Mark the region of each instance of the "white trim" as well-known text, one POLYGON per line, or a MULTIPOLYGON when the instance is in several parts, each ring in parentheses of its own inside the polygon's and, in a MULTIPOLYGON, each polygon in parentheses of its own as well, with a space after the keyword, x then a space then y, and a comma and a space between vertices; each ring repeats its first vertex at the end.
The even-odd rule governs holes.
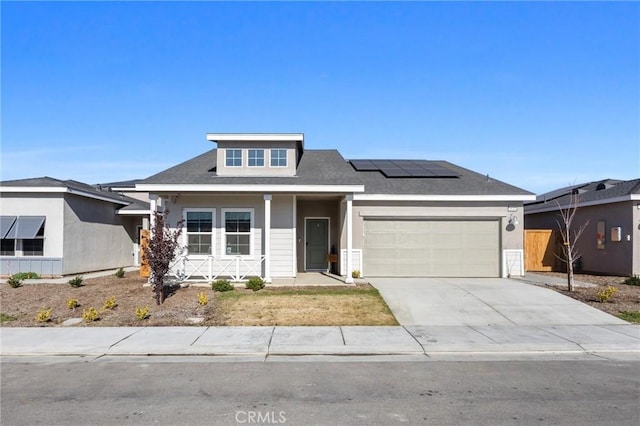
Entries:
POLYGON ((241 168, 243 167, 244 159, 244 151, 243 149, 235 148, 225 148, 224 151, 224 167, 227 168, 241 168), (227 164, 228 156, 229 151, 239 151, 241 155, 240 156, 240 165, 229 165, 227 164))
POLYGON ((293 141, 304 141, 304 133, 263 133, 265 134, 257 133, 207 133, 205 138, 209 141, 218 142, 223 141, 227 142, 232 141, 293 141))
POLYGON ((533 195, 434 195, 412 194, 353 194, 354 201, 524 201, 535 200, 537 196, 533 195))
MULTIPOLYGON (((158 198, 156 194, 150 194, 149 198, 150 200, 150 207, 149 226, 149 230, 152 230, 155 226, 155 214, 158 210, 158 198)), ((153 233, 150 233, 150 239, 152 234, 153 233)))
POLYGON ((354 283, 354 278, 352 277, 353 265, 353 198, 354 198, 353 194, 349 194, 345 196, 346 204, 346 228, 347 236, 346 234, 347 242, 347 263, 346 267, 347 271, 345 282, 346 284, 350 284, 354 283))
MULTIPOLYGON (((287 149, 281 148, 270 148, 268 149, 269 153, 269 167, 272 168, 287 168, 289 163, 289 154, 287 149), (285 151, 285 165, 283 166, 273 166, 271 162, 273 159, 272 155, 274 151, 285 151)), ((276 159, 280 161, 280 158, 276 159)))
POLYGON ((130 202, 117 199, 88 192, 67 187, 24 187, 0 186, 0 193, 4 192, 11 193, 67 193, 104 201, 111 202, 116 204, 127 205, 131 204, 130 202))
POLYGON ((266 160, 265 151, 267 151, 263 148, 251 148, 247 149, 247 167, 250 168, 262 168, 266 167, 266 160), (262 151, 262 160, 263 164, 261 166, 259 165, 253 165, 253 167, 250 163, 251 157, 250 155, 251 151, 262 151))
MULTIPOLYGON (((195 259, 203 259, 209 256, 215 256, 216 254, 215 248, 216 238, 216 208, 196 208, 184 207, 182 210, 184 222, 182 236, 183 234, 183 247, 188 247, 187 217, 187 212, 210 212, 212 215, 211 245, 211 253, 207 254, 197 253, 189 253, 188 256, 195 259)), ((203 232, 194 233, 197 234, 207 234, 203 232)))
POLYGON ((271 283, 271 264, 270 266, 271 259, 271 207, 272 195, 268 194, 264 194, 264 242, 265 248, 263 253, 265 262, 264 265, 264 278, 266 283, 271 283))
MULTIPOLYGON (((304 256, 304 272, 311 271, 318 271, 314 269, 307 269, 307 222, 309 219, 314 220, 322 219, 327 221, 327 255, 331 245, 331 221, 330 217, 325 217, 309 216, 304 218, 304 240, 303 244, 304 256)), ((330 264, 327 260, 326 267, 325 271, 328 271, 330 267, 330 264)))
POLYGON ((68 192, 68 187, 30 187, 4 186, 0 186, 0 192, 6 192, 17 193, 21 192, 30 193, 36 193, 40 192, 47 193, 63 193, 68 192))
MULTIPOLYGON (((574 206, 578 208, 584 207, 630 201, 636 201, 640 200, 640 194, 631 194, 629 195, 612 198, 582 202, 579 202, 574 206)), ((538 208, 539 205, 524 206, 525 214, 533 214, 553 211, 557 211, 561 208, 567 208, 567 204, 557 204, 552 200, 546 202, 550 206, 538 208)))
POLYGON ((293 239, 292 244, 293 248, 292 253, 292 276, 295 277, 297 276, 297 196, 293 194, 292 221, 293 239))
POLYGON ((110 190, 113 192, 135 192, 135 184, 134 186, 126 187, 110 187, 110 190))
MULTIPOLYGON (((341 262, 340 271, 340 276, 346 276, 351 274, 351 272, 347 273, 346 269, 346 259, 347 249, 340 249, 340 264, 341 262), (343 259, 345 260, 343 263, 343 259)), ((358 265, 358 269, 360 272, 360 277, 362 278, 364 277, 363 264, 363 249, 352 249, 352 256, 356 253, 359 260, 358 265)), ((357 265, 352 265, 353 267, 357 265)))
POLYGON ((518 275, 523 277, 525 273, 524 268, 524 253, 523 249, 504 249, 502 253, 502 277, 506 278, 510 276, 512 277, 518 275), (511 271, 508 264, 508 254, 514 254, 518 257, 519 267, 517 271, 511 271))
POLYGON ((133 245, 134 266, 140 266, 140 256, 141 258, 140 246, 139 242, 141 231, 144 227, 141 225, 136 225, 135 230, 136 228, 135 239, 133 245))
POLYGON ((151 214, 151 210, 124 210, 124 211, 120 209, 117 213, 119 215, 149 215, 151 214))
MULTIPOLYGON (((254 239, 255 233, 254 222, 255 224, 255 209, 253 208, 240 207, 236 208, 230 207, 230 208, 221 208, 220 225, 220 230, 221 234, 220 243, 220 257, 223 259, 229 259, 237 257, 240 257, 244 259, 253 259, 255 255, 254 239), (250 218, 249 247, 250 251, 248 255, 232 254, 226 254, 226 232, 225 213, 228 212, 250 212, 250 218)), ((239 233, 233 233, 234 235, 239 233)))
POLYGON ((222 184, 145 184, 136 186, 136 190, 143 192, 234 192, 257 193, 272 193, 276 192, 301 193, 327 193, 364 192, 364 185, 267 185, 245 184, 222 184))

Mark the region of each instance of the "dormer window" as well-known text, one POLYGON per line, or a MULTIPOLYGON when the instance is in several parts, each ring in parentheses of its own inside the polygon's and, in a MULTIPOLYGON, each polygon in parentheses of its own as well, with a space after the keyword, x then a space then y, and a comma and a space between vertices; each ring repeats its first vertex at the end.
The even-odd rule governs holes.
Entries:
POLYGON ((225 163, 226 167, 242 167, 242 150, 238 149, 225 149, 225 163))
POLYGON ((287 150, 283 149, 272 149, 270 153, 270 163, 271 167, 287 167, 287 150))
POLYGON ((249 149, 248 152, 248 166, 251 167, 264 167, 265 163, 264 158, 264 150, 262 149, 249 149))

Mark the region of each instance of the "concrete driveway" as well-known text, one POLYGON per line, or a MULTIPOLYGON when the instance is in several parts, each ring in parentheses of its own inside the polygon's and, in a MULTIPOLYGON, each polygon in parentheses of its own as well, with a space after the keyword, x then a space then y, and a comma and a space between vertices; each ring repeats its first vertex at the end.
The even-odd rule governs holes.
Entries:
POLYGON ((608 325, 627 324, 626 322, 552 290, 511 279, 491 278, 374 278, 369 280, 380 292, 401 325, 459 326, 516 325, 536 326, 555 325, 608 325))

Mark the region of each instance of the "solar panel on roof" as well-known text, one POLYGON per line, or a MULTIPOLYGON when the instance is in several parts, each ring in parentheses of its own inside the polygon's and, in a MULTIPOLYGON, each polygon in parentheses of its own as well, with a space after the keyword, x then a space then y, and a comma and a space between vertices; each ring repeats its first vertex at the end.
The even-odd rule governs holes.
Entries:
POLYGON ((351 163, 355 170, 360 171, 378 171, 388 178, 451 178, 461 176, 459 174, 439 162, 424 160, 350 160, 351 163))
POLYGON ((390 178, 395 177, 411 177, 411 174, 398 168, 392 168, 388 169, 384 169, 380 171, 385 175, 385 176, 390 178))
POLYGON ((359 171, 377 171, 380 169, 375 165, 374 165, 372 161, 368 160, 352 160, 351 163, 356 170, 359 171))

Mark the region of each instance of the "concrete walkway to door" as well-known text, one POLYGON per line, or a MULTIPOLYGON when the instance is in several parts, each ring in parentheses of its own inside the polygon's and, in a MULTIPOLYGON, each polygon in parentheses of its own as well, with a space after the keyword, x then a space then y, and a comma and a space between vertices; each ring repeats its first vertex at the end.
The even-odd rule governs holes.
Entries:
POLYGON ((512 325, 535 326, 584 325, 612 325, 627 324, 626 322, 552 290, 510 279, 492 278, 374 278, 369 280, 372 285, 378 289, 401 325, 454 326, 503 326, 512 325))

